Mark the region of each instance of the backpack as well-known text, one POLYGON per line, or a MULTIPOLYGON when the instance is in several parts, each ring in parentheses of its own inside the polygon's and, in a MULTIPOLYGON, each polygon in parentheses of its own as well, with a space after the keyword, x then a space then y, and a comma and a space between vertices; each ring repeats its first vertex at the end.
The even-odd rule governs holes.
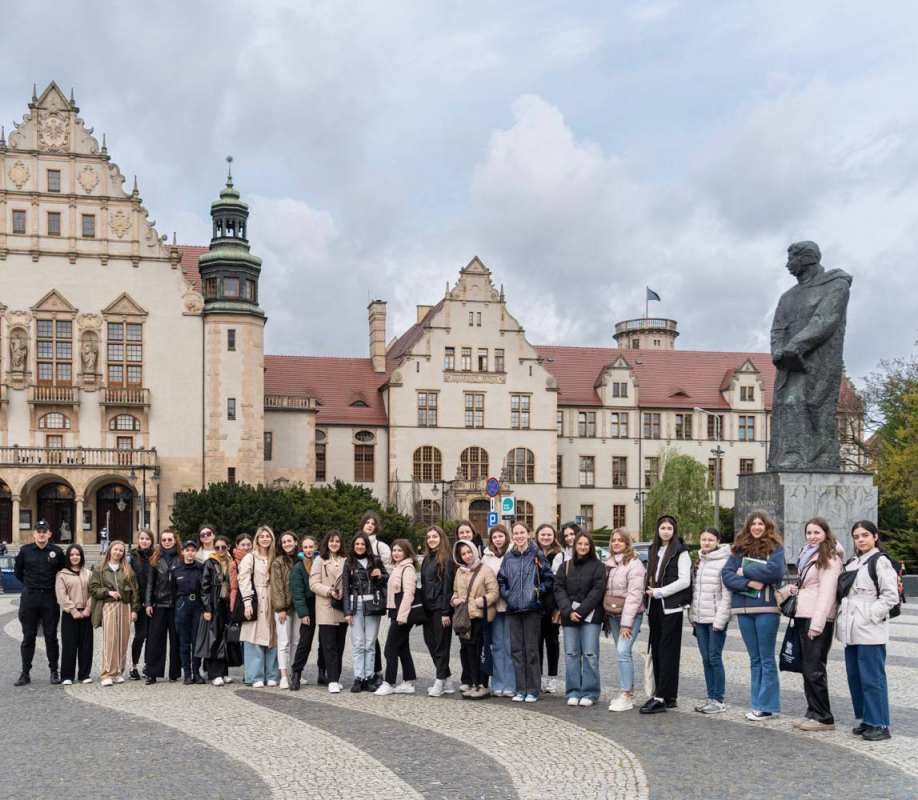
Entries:
MULTIPOLYGON (((859 570, 852 571, 843 571, 838 583, 837 596, 837 601, 840 602, 850 591, 856 579, 857 574, 859 570)), ((881 551, 871 558, 867 563, 868 573, 874 584, 878 599, 881 593, 877 571, 877 563, 880 557, 886 557, 892 565, 891 559, 887 553, 881 551)), ((901 615, 901 604, 897 603, 889 609, 886 615, 888 619, 893 619, 901 615)), ((857 558, 853 556, 846 564, 846 566, 857 558)))

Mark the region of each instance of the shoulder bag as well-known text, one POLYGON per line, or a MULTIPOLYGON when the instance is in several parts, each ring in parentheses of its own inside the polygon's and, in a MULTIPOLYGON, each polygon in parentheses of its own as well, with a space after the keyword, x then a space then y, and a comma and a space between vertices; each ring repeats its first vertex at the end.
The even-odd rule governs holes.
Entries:
POLYGON ((603 599, 603 609, 608 616, 620 617, 623 613, 626 600, 626 596, 618 595, 614 594, 611 590, 611 579, 613 570, 618 566, 609 567, 607 578, 606 590, 603 599))
POLYGON ((469 608, 469 603, 471 592, 480 574, 480 566, 475 570, 475 574, 471 576, 465 600, 460 606, 456 607, 454 611, 452 625, 456 633, 460 638, 467 639, 470 637, 472 623, 469 608))
POLYGON ((779 603, 782 615, 793 619, 796 615, 799 591, 802 586, 803 579, 808 571, 817 561, 811 560, 806 564, 801 572, 797 576, 796 585, 798 592, 794 594, 787 593, 779 603))

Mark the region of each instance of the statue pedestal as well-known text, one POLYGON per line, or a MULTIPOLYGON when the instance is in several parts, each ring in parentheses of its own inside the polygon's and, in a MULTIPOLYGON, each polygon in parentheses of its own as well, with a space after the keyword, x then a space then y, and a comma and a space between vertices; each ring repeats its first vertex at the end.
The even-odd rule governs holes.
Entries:
POLYGON ((740 530, 748 514, 756 509, 765 510, 773 517, 784 538, 786 561, 792 564, 805 543, 805 523, 814 516, 825 517, 848 558, 854 551, 851 528, 855 521, 866 519, 876 522, 878 513, 878 492, 871 473, 781 472, 765 472, 740 475, 735 505, 735 532, 740 530))

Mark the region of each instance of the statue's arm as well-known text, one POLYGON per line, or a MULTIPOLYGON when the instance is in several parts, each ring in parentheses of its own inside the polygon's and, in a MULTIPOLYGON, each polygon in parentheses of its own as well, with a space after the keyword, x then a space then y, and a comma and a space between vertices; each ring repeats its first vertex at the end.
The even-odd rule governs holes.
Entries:
POLYGON ((833 286, 831 291, 819 302, 809 323, 786 344, 785 349, 804 355, 811 351, 827 340, 844 319, 849 299, 850 291, 848 283, 843 281, 837 281, 837 286, 833 286))

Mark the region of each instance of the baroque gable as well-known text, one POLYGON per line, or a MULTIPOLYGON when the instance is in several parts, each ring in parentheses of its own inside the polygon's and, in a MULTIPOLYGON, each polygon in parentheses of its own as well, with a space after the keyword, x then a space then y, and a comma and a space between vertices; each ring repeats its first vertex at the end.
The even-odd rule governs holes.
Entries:
POLYGON ((73 306, 56 290, 52 289, 31 309, 33 313, 64 313, 74 315, 77 313, 77 309, 73 306))

